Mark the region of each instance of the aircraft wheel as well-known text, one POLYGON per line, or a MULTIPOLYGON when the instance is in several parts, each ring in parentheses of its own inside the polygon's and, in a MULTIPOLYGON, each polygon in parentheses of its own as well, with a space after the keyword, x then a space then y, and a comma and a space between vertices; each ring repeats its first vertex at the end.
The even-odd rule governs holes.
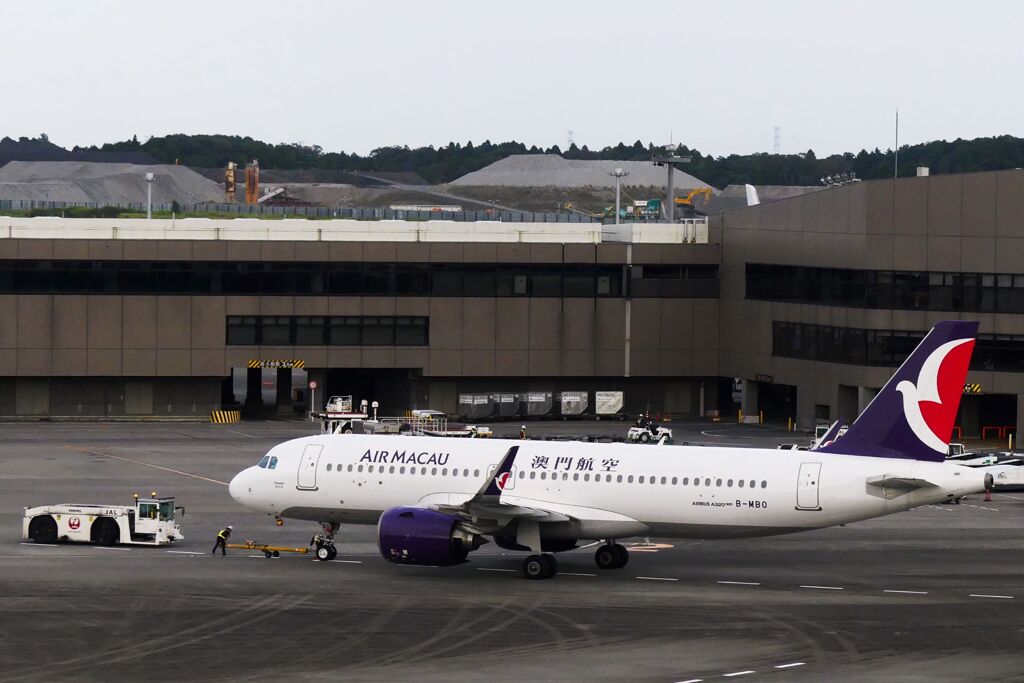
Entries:
POLYGON ((329 555, 327 559, 329 560, 333 560, 337 557, 338 553, 337 548, 334 546, 330 546, 329 551, 329 555))
POLYGON ((327 561, 331 559, 330 554, 330 550, 329 546, 323 545, 318 545, 315 552, 317 559, 321 561, 327 561))
POLYGON ((44 544, 53 544, 57 541, 58 528, 57 524, 53 517, 49 515, 42 515, 31 519, 29 526, 29 536, 35 543, 44 544))
POLYGON ((595 553, 595 562, 598 568, 604 570, 617 568, 618 555, 614 550, 615 546, 606 544, 599 547, 595 553))
POLYGON ((547 579, 553 577, 557 572, 557 560, 551 555, 546 554, 542 555, 529 555, 523 563, 523 573, 526 578, 533 580, 547 579))
POLYGON ((616 563, 614 567, 620 569, 626 566, 629 561, 629 554, 627 549, 623 546, 619 544, 615 544, 611 546, 613 552, 616 556, 616 563))

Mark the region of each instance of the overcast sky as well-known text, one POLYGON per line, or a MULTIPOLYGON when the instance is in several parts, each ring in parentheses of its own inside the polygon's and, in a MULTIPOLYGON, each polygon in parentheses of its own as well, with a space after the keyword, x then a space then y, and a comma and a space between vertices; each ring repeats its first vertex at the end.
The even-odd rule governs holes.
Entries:
POLYGON ((70 147, 180 132, 241 134, 268 141, 319 144, 326 150, 364 153, 384 145, 443 145, 450 141, 516 140, 543 146, 566 145, 570 129, 577 144, 597 148, 623 141, 680 142, 715 155, 773 150, 775 125, 780 128, 782 153, 813 150, 820 154, 892 146, 894 109, 900 107, 900 143, 1008 134, 1024 136, 1024 95, 1022 89, 1024 2, 871 1, 646 2, 642 0, 407 2, 199 2, 0 0, 2 87, 0 136, 34 136, 45 131, 55 143, 70 147))

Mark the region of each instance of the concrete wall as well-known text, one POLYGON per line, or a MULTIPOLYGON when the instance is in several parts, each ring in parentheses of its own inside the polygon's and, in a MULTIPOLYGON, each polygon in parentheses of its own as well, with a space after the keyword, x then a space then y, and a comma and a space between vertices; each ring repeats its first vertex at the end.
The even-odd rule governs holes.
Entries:
MULTIPOLYGON (((302 359, 308 368, 410 369, 426 378, 524 377, 537 378, 623 377, 626 366, 626 299, 618 298, 158 295, 76 294, 0 294, 0 378, 14 380, 0 387, 0 414, 140 414, 191 411, 193 406, 219 402, 219 388, 212 399, 181 396, 165 398, 159 378, 199 378, 198 391, 253 359, 302 359), (429 344, 423 347, 250 347, 225 345, 227 316, 428 316, 429 344), (77 381, 91 393, 80 402, 63 398, 77 381)), ((556 243, 341 241, 336 242, 225 240, 72 239, 66 238, 0 239, 0 259, 232 261, 299 261, 534 264, 626 264, 626 244, 556 243)), ((718 302, 713 299, 633 299, 631 314, 630 374, 634 377, 669 378, 718 375, 718 302)), ((678 243, 631 245, 633 264, 718 264, 719 246, 678 243)))
MULTIPOLYGON (((867 309, 745 300, 745 266, 749 262, 863 269, 1024 273, 1024 171, 1004 171, 961 175, 933 176, 864 182, 725 213, 711 220, 711 230, 722 234, 720 365, 722 375, 752 379, 759 374, 773 376, 776 383, 797 385, 799 418, 804 426, 814 423, 814 405, 828 405, 834 418, 852 399, 840 395, 840 386, 878 388, 890 377, 892 369, 804 361, 772 357, 772 320, 861 328, 925 330, 939 320, 962 317, 981 321, 981 333, 1024 334, 1024 315, 867 309)), ((1015 394, 1024 424, 1024 373, 971 372, 967 381, 981 383, 987 393, 1015 394)))

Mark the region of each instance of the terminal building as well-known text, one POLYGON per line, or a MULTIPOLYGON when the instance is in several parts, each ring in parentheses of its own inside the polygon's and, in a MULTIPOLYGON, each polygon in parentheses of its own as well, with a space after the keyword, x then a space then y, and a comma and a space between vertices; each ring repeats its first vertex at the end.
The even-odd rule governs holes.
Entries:
POLYGON ((317 404, 333 393, 378 400, 385 415, 422 407, 457 414, 460 394, 622 391, 629 414, 645 410, 682 416, 760 414, 769 422, 800 424, 855 417, 934 322, 952 317, 982 321, 959 423, 964 436, 1004 434, 1017 426, 1024 380, 1024 171, 1004 171, 853 183, 677 224, 631 224, 309 220, 144 220, 0 218, 0 416, 34 418, 147 416, 205 418, 211 410, 241 404, 250 412, 300 413, 310 408, 309 379, 317 384, 317 404))

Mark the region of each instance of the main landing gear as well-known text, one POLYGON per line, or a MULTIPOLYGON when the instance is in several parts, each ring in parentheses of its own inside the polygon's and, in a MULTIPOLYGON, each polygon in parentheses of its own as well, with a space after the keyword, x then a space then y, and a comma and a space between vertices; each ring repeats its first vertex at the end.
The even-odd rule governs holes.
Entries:
POLYGON ((523 562, 522 569, 524 576, 528 579, 536 580, 552 578, 557 572, 557 560, 553 555, 549 554, 529 555, 523 562))
POLYGON ((627 550, 623 545, 611 542, 599 547, 595 553, 595 562, 599 569, 619 569, 625 567, 629 560, 629 555, 627 550))
POLYGON ((333 522, 321 522, 322 532, 314 537, 314 554, 319 561, 329 561, 335 559, 338 553, 334 539, 340 524, 333 522))

